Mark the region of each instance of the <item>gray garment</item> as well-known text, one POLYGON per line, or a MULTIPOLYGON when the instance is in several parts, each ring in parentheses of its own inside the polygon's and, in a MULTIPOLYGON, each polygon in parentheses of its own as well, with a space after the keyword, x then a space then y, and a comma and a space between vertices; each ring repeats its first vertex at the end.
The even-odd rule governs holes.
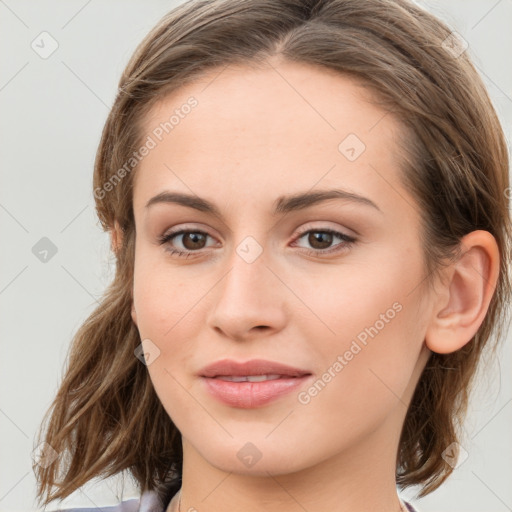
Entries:
MULTIPOLYGON (((142 494, 141 499, 137 498, 120 502, 119 505, 93 508, 84 508, 60 509, 54 512, 165 512, 166 507, 163 504, 158 494, 154 491, 147 491, 142 494)), ((419 512, 410 504, 404 500, 402 500, 406 507, 411 512, 419 512)))
POLYGON ((59 509, 54 512, 165 512, 165 508, 158 494, 154 491, 144 491, 140 498, 134 498, 120 502, 116 505, 90 508, 75 508, 59 509))

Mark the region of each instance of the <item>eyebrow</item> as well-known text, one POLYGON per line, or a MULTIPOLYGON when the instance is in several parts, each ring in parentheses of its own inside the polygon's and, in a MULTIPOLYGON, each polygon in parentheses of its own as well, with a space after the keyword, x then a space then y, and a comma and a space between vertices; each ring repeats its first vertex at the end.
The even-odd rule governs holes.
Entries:
MULTIPOLYGON (((331 189, 312 192, 306 192, 283 196, 278 197, 274 203, 272 213, 273 215, 282 214, 294 211, 302 210, 318 203, 334 199, 339 199, 371 207, 382 213, 382 210, 370 199, 352 192, 338 189, 331 189)), ((183 193, 164 191, 148 200, 146 208, 159 203, 172 203, 181 205, 211 214, 222 219, 222 215, 218 208, 211 202, 198 196, 183 193)))

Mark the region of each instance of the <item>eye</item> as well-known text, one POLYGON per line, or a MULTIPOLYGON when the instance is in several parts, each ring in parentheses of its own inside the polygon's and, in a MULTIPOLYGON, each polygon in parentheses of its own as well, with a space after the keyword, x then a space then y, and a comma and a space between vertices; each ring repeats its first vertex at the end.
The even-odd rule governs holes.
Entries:
MULTIPOLYGON (((347 250, 356 242, 355 238, 329 228, 323 229, 311 229, 301 232, 295 241, 302 239, 308 234, 307 241, 314 249, 305 249, 305 253, 318 256, 319 255, 341 252, 347 250), (341 242, 332 247, 329 247, 337 237, 341 242)), ((205 244, 208 237, 213 238, 207 233, 200 230, 181 229, 179 230, 167 233, 158 237, 159 245, 166 245, 165 250, 173 255, 186 258, 192 256, 194 252, 198 253, 205 248, 205 244), (181 244, 184 248, 176 248, 169 243, 176 238, 178 241, 181 237, 181 244)))
POLYGON ((189 257, 193 253, 204 248, 205 240, 209 237, 208 233, 198 230, 190 230, 182 229, 177 231, 168 233, 158 237, 160 245, 168 244, 166 245, 165 250, 174 255, 182 257, 189 257), (169 243, 172 239, 181 237, 181 243, 184 249, 172 247, 169 243))
POLYGON ((345 234, 329 228, 323 229, 310 229, 299 234, 296 240, 300 240, 308 235, 306 240, 314 249, 306 249, 306 253, 313 255, 318 255, 335 253, 344 251, 348 249, 356 242, 356 238, 349 236, 345 234), (331 245, 336 238, 340 239, 342 241, 333 247, 331 245))

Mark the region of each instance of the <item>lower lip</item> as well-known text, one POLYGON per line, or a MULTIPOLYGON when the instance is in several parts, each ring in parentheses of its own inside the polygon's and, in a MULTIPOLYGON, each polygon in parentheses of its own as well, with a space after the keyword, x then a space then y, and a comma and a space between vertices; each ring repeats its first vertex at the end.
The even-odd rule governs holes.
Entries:
POLYGON ((253 408, 262 406, 282 396, 295 390, 311 377, 311 375, 307 375, 300 377, 290 377, 258 382, 235 382, 223 380, 220 378, 211 378, 201 377, 205 383, 209 392, 220 401, 229 405, 240 408, 253 408))

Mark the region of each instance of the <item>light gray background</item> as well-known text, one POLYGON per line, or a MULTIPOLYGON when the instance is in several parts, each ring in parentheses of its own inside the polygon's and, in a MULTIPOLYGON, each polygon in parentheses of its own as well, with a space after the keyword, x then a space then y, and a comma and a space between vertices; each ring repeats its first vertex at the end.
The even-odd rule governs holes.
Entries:
MULTIPOLYGON (((0 0, 0 151, 1 159, 0 220, 2 229, 0 271, 1 342, 0 375, 0 511, 35 511, 35 479, 31 468, 33 439, 42 417, 57 390, 71 337, 96 305, 96 300, 113 276, 113 259, 109 252, 109 239, 101 230, 94 212, 92 189, 93 160, 104 121, 114 97, 120 74, 136 45, 163 14, 182 1, 85 0, 61 2, 42 0, 38 2, 0 0), (51 56, 44 60, 30 46, 43 30, 49 32, 60 46, 51 56), (45 236, 57 246, 57 253, 44 264, 31 250, 45 236)), ((512 510, 512 435, 511 336, 503 346, 498 360, 479 381, 466 424, 466 440, 462 443, 469 455, 442 488, 424 499, 412 501, 423 512, 499 512, 512 510)), ((469 52, 489 89, 510 142, 512 120, 512 67, 509 60, 512 47, 512 0, 466 0, 436 1, 418 2, 440 17, 469 42, 469 52)), ((119 478, 103 482, 93 481, 59 505, 72 506, 104 506, 137 496, 128 479, 123 495, 119 478)), ((402 494, 410 498, 414 490, 402 494)))

